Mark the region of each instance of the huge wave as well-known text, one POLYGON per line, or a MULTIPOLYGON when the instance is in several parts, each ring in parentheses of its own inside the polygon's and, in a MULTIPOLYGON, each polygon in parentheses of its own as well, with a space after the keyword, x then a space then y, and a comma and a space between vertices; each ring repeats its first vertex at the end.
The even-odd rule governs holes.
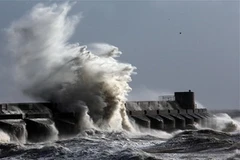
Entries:
POLYGON ((122 54, 117 47, 108 44, 98 43, 90 44, 91 49, 87 50, 87 46, 69 41, 81 19, 81 14, 69 16, 68 14, 73 4, 65 3, 63 4, 55 4, 48 6, 41 4, 36 5, 33 9, 24 16, 18 20, 13 22, 6 31, 8 40, 8 48, 15 61, 14 70, 15 80, 25 94, 45 101, 52 101, 64 104, 61 110, 72 110, 80 112, 82 123, 81 127, 84 128, 94 124, 101 128, 116 129, 122 129, 131 130, 132 128, 127 116, 124 104, 126 100, 127 95, 131 89, 128 83, 131 81, 131 76, 136 68, 130 64, 119 62, 116 58, 122 54))

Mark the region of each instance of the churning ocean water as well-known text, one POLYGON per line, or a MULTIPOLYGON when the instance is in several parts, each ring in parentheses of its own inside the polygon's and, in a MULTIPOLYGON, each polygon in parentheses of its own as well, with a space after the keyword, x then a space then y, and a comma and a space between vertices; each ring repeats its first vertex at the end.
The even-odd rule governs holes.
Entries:
POLYGON ((149 160, 160 159, 166 160, 181 159, 216 159, 231 160, 240 159, 240 133, 237 132, 233 133, 227 133, 210 129, 200 129, 198 130, 193 130, 179 131, 171 134, 171 138, 165 133, 156 131, 153 135, 151 131, 143 133, 128 133, 124 131, 120 132, 115 131, 107 132, 108 131, 91 130, 85 131, 75 137, 58 140, 50 142, 30 144, 30 143, 23 144, 13 143, 0 143, 0 157, 3 159, 73 159, 94 160, 98 159, 121 160, 136 160, 145 159, 149 160))
MULTIPOLYGON (((201 159, 233 160, 240 159, 240 123, 239 118, 232 118, 226 114, 215 114, 213 117, 208 119, 208 125, 202 126, 195 130, 186 130, 182 131, 180 130, 169 133, 162 131, 140 128, 137 132, 119 131, 106 131, 93 129, 89 129, 81 132, 77 136, 39 143, 31 143, 27 142, 23 144, 15 142, 2 142, 0 145, 0 158, 5 159, 73 159, 94 160, 98 159, 121 160, 156 160, 164 159, 162 160, 187 159, 185 160, 194 159, 201 159)), ((4 134, 2 133, 1 137, 3 141, 4 134)))
POLYGON ((67 16, 71 7, 70 3, 59 4, 55 4, 47 6, 43 4, 38 4, 30 11, 25 15, 11 24, 6 30, 9 52, 14 61, 11 71, 17 84, 21 87, 21 91, 28 96, 45 101, 55 101, 65 104, 58 110, 63 111, 76 111, 80 113, 79 118, 79 127, 80 133, 73 137, 58 137, 58 132, 53 123, 49 128, 53 136, 45 142, 39 143, 31 143, 23 139, 20 141, 12 141, 8 133, 0 132, 0 158, 5 159, 66 159, 99 160, 103 159, 116 160, 161 159, 165 160, 172 159, 240 159, 239 128, 239 120, 233 118, 226 114, 217 115, 212 118, 204 126, 196 125, 198 130, 187 130, 183 131, 179 130, 172 133, 141 128, 129 119, 126 113, 126 109, 124 104, 127 100, 127 96, 131 89, 128 84, 131 80, 131 76, 136 68, 130 64, 120 62, 116 59, 121 53, 118 48, 107 44, 90 44, 90 50, 85 46, 78 44, 71 44, 69 40, 81 18, 81 15, 67 16))

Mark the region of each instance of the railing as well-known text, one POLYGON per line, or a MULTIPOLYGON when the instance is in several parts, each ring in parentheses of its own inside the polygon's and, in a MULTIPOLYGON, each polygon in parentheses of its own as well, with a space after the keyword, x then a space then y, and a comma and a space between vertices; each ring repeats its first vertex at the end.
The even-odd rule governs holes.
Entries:
POLYGON ((175 101, 175 96, 173 95, 166 95, 164 96, 159 96, 158 99, 160 101, 175 101))

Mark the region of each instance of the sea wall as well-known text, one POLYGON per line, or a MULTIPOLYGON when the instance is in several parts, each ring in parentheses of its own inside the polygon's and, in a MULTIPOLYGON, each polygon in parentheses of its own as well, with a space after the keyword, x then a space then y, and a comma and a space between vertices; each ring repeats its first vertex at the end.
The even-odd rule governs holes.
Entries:
MULTIPOLYGON (((179 106, 177 102, 173 101, 132 101, 130 102, 126 102, 127 113, 130 118, 136 123, 144 127, 165 130, 184 129, 192 127, 194 123, 202 123, 210 115, 206 109, 184 109, 179 106)), ((30 121, 32 126, 33 119, 42 118, 48 119, 54 121, 57 126, 61 132, 65 132, 72 133, 77 132, 76 128, 74 127, 78 122, 74 113, 70 112, 65 112, 63 113, 56 110, 58 104, 44 103, 18 103, 13 104, 0 104, 1 108, 0 116, 0 120, 13 119, 21 119, 25 121, 30 127, 30 121)), ((34 123, 37 125, 41 125, 41 123, 34 123)))
POLYGON ((128 110, 127 112, 129 116, 130 117, 138 124, 144 127, 169 131, 171 130, 180 129, 188 129, 193 128, 193 124, 196 123, 204 123, 205 119, 210 116, 206 109, 168 109, 164 110, 128 110))

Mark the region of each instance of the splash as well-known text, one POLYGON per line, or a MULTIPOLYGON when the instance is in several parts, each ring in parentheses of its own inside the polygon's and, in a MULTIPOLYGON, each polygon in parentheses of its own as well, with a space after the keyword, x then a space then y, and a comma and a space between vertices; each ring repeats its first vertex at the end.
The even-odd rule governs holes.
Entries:
POLYGON ((35 118, 33 119, 27 119, 25 120, 27 124, 26 128, 28 132, 28 141, 31 142, 41 142, 50 141, 54 141, 58 139, 58 131, 55 126, 55 124, 52 120, 44 118, 35 118))
POLYGON ((94 125, 105 128, 118 129, 123 129, 131 130, 131 125, 126 114, 126 110, 124 104, 128 93, 131 89, 128 84, 131 80, 131 76, 136 68, 130 64, 122 63, 115 59, 121 55, 121 53, 118 48, 107 44, 90 44, 92 52, 88 50, 86 46, 82 46, 77 43, 72 44, 69 41, 81 19, 81 14, 77 15, 69 16, 68 13, 71 9, 72 5, 68 3, 59 4, 55 4, 48 6, 41 4, 36 5, 31 11, 17 21, 13 22, 7 30, 8 44, 8 48, 15 60, 14 72, 16 81, 24 93, 28 95, 42 100, 59 102, 63 104, 62 110, 72 110, 81 112, 80 115, 85 116, 84 121, 89 119, 87 116, 89 115, 94 125))
POLYGON ((10 142, 10 136, 6 133, 4 131, 0 130, 0 143, 5 143, 10 142))
POLYGON ((218 131, 229 132, 239 132, 240 130, 240 121, 236 120, 238 119, 231 118, 228 114, 224 113, 217 113, 219 114, 214 114, 212 117, 208 118, 204 124, 197 126, 199 128, 208 128, 213 129, 218 131))
POLYGON ((205 109, 207 107, 203 107, 205 106, 200 103, 201 102, 195 101, 195 104, 198 109, 205 109))

